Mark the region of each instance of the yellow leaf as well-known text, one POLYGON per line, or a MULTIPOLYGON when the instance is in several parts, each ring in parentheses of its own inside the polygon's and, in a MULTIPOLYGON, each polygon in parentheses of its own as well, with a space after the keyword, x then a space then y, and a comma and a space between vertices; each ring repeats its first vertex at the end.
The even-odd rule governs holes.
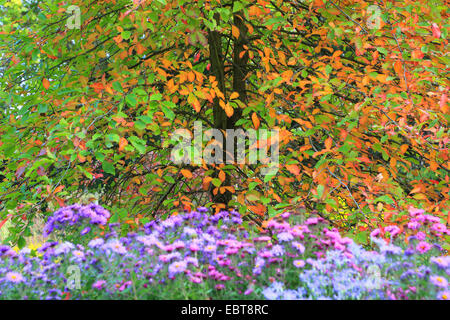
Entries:
POLYGON ((231 100, 235 99, 239 97, 239 94, 237 92, 233 92, 230 97, 230 101, 231 100))

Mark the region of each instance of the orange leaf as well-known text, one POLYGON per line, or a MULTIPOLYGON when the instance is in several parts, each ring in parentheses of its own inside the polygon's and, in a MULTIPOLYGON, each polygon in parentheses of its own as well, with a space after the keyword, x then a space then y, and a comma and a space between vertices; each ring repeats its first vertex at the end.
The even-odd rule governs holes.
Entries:
POLYGON ((260 125, 260 121, 258 117, 255 112, 252 115, 252 121, 255 128, 256 129, 258 129, 260 125))
POLYGON ((332 145, 332 139, 333 138, 329 137, 325 140, 325 146, 327 150, 330 150, 332 145))
POLYGON ((219 175, 219 179, 223 182, 225 181, 226 176, 224 171, 220 171, 218 177, 219 175))
POLYGON ((192 178, 192 174, 189 170, 183 169, 182 168, 181 172, 183 176, 189 179, 192 178))
POLYGON ((405 144, 401 146, 400 149, 401 154, 404 154, 407 150, 409 146, 405 144))
POLYGON ((294 175, 299 175, 300 173, 300 168, 296 165, 286 165, 286 169, 294 175))
POLYGON ((400 76, 402 72, 402 65, 401 61, 397 60, 394 65, 394 69, 398 76, 400 76))
POLYGON ((224 109, 228 117, 231 117, 233 115, 234 111, 233 107, 232 107, 227 103, 224 107, 224 109))
POLYGON ((48 79, 44 78, 42 83, 43 83, 44 88, 47 90, 49 89, 50 83, 48 79))
POLYGON ((239 94, 237 92, 233 92, 230 96, 230 100, 231 100, 235 99, 239 97, 239 94))
POLYGON ((126 145, 128 145, 128 141, 123 137, 121 137, 119 143, 119 152, 123 151, 126 145))
POLYGON ((64 189, 64 185, 60 185, 54 190, 54 194, 56 194, 64 189))
POLYGON ((232 25, 232 33, 233 37, 237 38, 235 39, 239 38, 240 32, 238 28, 236 26, 232 25))

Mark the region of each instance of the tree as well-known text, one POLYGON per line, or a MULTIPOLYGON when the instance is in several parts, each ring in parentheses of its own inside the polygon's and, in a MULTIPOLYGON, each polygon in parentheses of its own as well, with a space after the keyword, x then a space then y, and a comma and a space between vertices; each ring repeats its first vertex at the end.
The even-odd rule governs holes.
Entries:
MULTIPOLYGON (((234 207, 260 222, 282 211, 305 207, 318 213, 340 228, 373 226, 383 219, 385 211, 416 201, 438 215, 444 214, 449 200, 447 71, 448 65, 445 49, 448 30, 442 23, 449 17, 444 2, 438 1, 431 7, 427 1, 311 1, 167 0, 145 1, 106 0, 102 1, 73 1, 81 10, 81 29, 67 29, 67 21, 74 14, 66 12, 70 4, 50 1, 36 5, 23 2, 23 16, 5 13, 16 24, 2 24, 1 39, 2 78, 0 99, 6 108, 1 128, 0 150, 5 179, 0 183, 1 199, 6 209, 16 209, 17 236, 27 231, 27 222, 17 218, 33 213, 36 208, 76 201, 78 194, 102 187, 100 201, 116 213, 112 219, 133 222, 181 209, 187 210, 199 205, 212 204, 217 208, 234 207), (191 131, 196 120, 206 127, 220 129, 277 129, 280 167, 275 175, 261 174, 267 164, 176 164, 169 159, 175 144, 170 134, 181 127, 191 131), (341 217, 336 214, 340 198, 354 211, 341 217)), ((276 143, 260 138, 256 144, 247 142, 248 148, 276 143)))

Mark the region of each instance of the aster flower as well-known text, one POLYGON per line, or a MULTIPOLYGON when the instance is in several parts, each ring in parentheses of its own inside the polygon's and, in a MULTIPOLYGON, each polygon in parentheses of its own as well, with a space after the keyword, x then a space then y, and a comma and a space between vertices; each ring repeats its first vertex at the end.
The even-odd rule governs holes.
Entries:
POLYGON ((126 249, 118 239, 113 239, 103 246, 107 249, 109 249, 114 252, 118 254, 123 255, 127 253, 127 251, 126 249))
POLYGON ((303 268, 305 265, 306 264, 304 260, 294 260, 293 263, 296 268, 303 268))
POLYGON ((24 282, 25 280, 21 273, 11 271, 11 272, 6 273, 5 278, 8 281, 13 283, 17 283, 24 282))
POLYGON ((389 232, 392 237, 396 236, 396 235, 400 234, 401 231, 399 227, 395 225, 389 225, 391 226, 387 226, 385 229, 386 232, 389 232))
POLYGON ((177 274, 185 271, 187 267, 187 263, 184 261, 178 261, 171 263, 168 268, 169 274, 172 277, 177 274))
POLYGON ((431 247, 431 246, 428 242, 422 241, 417 244, 416 249, 417 251, 423 254, 429 251, 431 247))
POLYGON ((430 282, 435 285, 435 286, 440 287, 445 289, 448 288, 448 282, 444 277, 440 276, 431 276, 430 278, 430 282))
POLYGON ((215 252, 217 248, 215 245, 210 244, 204 247, 204 251, 207 252, 212 253, 210 252, 215 252))
POLYGON ((106 285, 106 281, 104 280, 99 280, 95 282, 92 286, 94 288, 98 290, 100 290, 106 285))
POLYGON ((410 229, 415 230, 419 228, 420 228, 421 224, 419 222, 415 221, 410 221, 409 223, 408 221, 407 227, 410 229))
POLYGON ((274 245, 271 250, 271 253, 275 256, 282 256, 284 254, 284 250, 282 246, 278 245, 274 245))
POLYGON ((277 300, 279 296, 279 294, 272 288, 270 287, 266 287, 262 292, 262 293, 267 300, 277 300))
POLYGON ((101 247, 104 243, 104 240, 101 238, 96 238, 98 239, 94 239, 90 241, 89 240, 88 247, 93 248, 97 248, 101 247))
POLYGON ((409 212, 409 214, 413 217, 418 216, 416 215, 422 214, 426 211, 422 209, 419 209, 412 207, 408 210, 409 212))
POLYGON ((443 269, 448 267, 450 264, 450 256, 442 256, 438 257, 431 257, 429 261, 437 265, 438 267, 443 269))
POLYGON ((437 294, 437 299, 442 300, 450 300, 450 291, 449 291, 445 290, 447 291, 442 291, 437 294))
POLYGON ((288 242, 294 239, 293 235, 291 233, 287 232, 282 232, 277 235, 278 240, 281 242, 288 242))

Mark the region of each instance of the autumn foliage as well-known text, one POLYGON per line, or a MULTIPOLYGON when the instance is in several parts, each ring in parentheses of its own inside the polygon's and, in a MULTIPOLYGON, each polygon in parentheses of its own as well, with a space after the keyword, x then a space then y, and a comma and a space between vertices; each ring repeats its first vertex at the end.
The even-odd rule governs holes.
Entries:
POLYGON ((76 202, 83 193, 97 194, 98 201, 113 212, 112 220, 138 224, 154 217, 203 205, 218 208, 231 207, 260 223, 284 211, 315 212, 339 228, 359 232, 377 227, 409 203, 448 220, 449 188, 448 23, 448 10, 444 1, 406 0, 399 1, 321 0, 308 1, 176 0, 118 0, 50 2, 31 1, 0 7, 4 21, 0 26, 0 168, 0 207, 4 208, 0 222, 12 209, 16 239, 26 235, 30 225, 28 217, 76 202), (201 121, 205 128, 279 129, 280 167, 276 174, 263 176, 260 171, 266 164, 250 165, 227 164, 177 165, 169 160, 174 143, 169 136, 178 128, 192 129, 194 121, 201 121), (80 7, 80 28, 68 29, 67 20, 74 17, 67 10, 71 4, 80 7))

